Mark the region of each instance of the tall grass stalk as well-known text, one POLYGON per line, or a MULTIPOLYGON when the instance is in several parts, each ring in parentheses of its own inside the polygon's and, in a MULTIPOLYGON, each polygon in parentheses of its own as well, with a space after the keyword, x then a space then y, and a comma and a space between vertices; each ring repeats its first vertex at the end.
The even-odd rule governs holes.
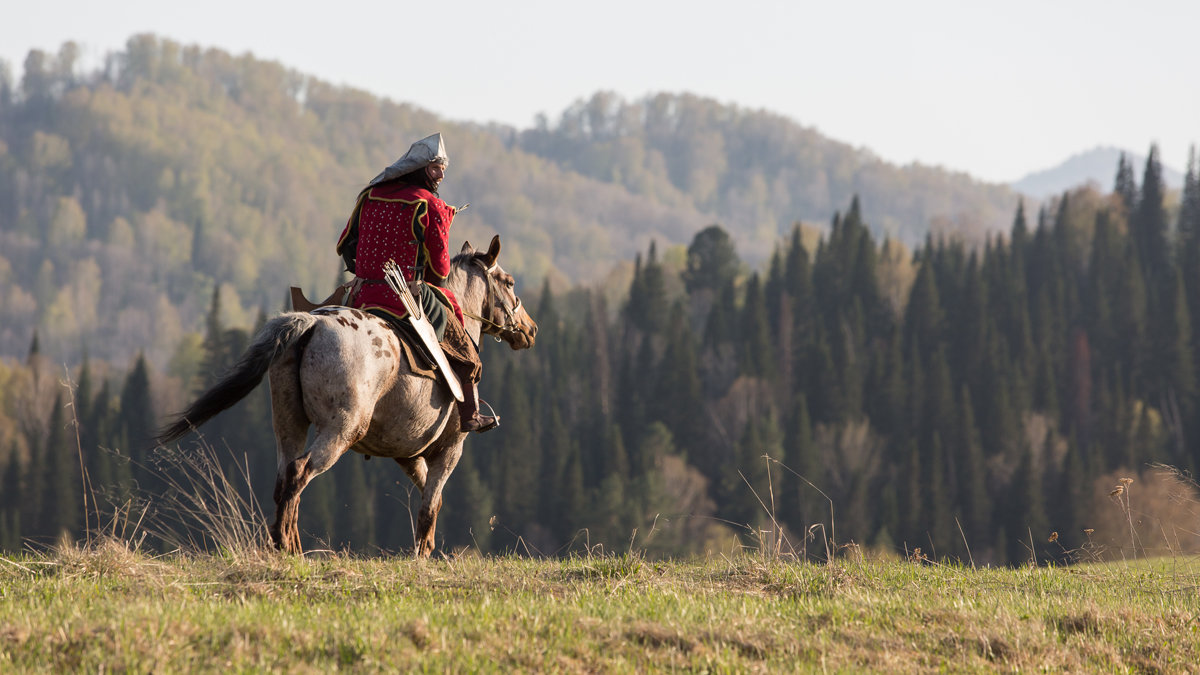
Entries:
POLYGON ((146 504, 151 513, 145 525, 148 532, 170 546, 188 551, 208 551, 215 546, 220 552, 235 556, 260 553, 272 546, 263 511, 253 493, 247 459, 244 455, 240 461, 227 446, 226 451, 236 472, 233 477, 227 475, 217 451, 201 437, 191 448, 160 446, 156 452, 158 478, 167 486, 164 494, 146 504))

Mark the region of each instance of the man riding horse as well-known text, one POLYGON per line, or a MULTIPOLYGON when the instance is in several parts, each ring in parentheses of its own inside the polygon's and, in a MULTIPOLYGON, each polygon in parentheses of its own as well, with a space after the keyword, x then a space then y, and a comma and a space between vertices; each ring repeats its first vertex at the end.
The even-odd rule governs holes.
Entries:
POLYGON ((463 387, 464 400, 458 404, 461 431, 484 432, 496 427, 500 418, 479 413, 478 383, 482 372, 477 348, 464 328, 462 311, 454 294, 446 285, 451 266, 448 235, 457 210, 439 198, 438 189, 448 165, 448 157, 439 132, 414 143, 407 153, 375 177, 360 193, 353 211, 335 249, 345 262, 348 270, 356 275, 348 304, 397 324, 408 314, 401 298, 385 281, 384 265, 392 259, 401 269, 424 313, 433 325, 441 345, 463 387))

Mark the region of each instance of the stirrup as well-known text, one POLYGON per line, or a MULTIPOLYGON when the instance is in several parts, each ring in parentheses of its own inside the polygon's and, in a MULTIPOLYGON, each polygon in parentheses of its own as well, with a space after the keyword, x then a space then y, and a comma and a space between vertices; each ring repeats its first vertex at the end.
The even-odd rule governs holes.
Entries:
POLYGON ((471 418, 460 425, 460 430, 466 432, 471 432, 482 433, 498 427, 499 423, 499 416, 484 417, 477 412, 471 418), (479 427, 474 427, 468 426, 475 423, 479 423, 479 427))
POLYGON ((479 434, 493 429, 499 426, 500 416, 496 414, 493 408, 484 399, 477 399, 479 405, 488 407, 489 416, 484 416, 478 411, 478 407, 472 418, 483 420, 487 420, 492 420, 483 424, 477 429, 472 430, 479 434))

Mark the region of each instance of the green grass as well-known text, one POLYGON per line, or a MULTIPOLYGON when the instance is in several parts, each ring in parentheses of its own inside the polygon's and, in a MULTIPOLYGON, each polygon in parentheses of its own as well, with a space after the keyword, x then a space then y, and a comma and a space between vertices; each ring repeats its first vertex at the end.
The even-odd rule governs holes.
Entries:
POLYGON ((1067 568, 975 569, 896 561, 799 564, 747 556, 680 562, 649 561, 634 555, 548 560, 467 556, 423 562, 397 558, 290 557, 268 552, 220 556, 189 555, 153 558, 111 542, 88 549, 64 548, 53 553, 0 559, 0 672, 212 671, 502 671, 629 672, 666 669, 706 671, 1021 671, 1188 672, 1200 661, 1200 560, 1183 558, 1133 563, 1109 563, 1067 568))

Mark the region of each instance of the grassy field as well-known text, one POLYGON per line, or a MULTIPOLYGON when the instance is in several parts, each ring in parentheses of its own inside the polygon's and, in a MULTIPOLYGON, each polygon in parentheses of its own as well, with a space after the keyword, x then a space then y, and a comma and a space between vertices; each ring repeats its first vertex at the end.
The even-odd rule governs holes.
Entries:
POLYGON ((632 555, 551 560, 470 555, 426 561, 336 556, 291 557, 263 551, 230 556, 183 555, 154 558, 111 541, 85 549, 64 546, 48 554, 0 558, 0 672, 331 671, 479 671, 624 672, 683 669, 693 671, 950 671, 1195 672, 1200 662, 1200 559, 1182 558, 1061 568, 985 569, 941 566, 918 561, 795 563, 745 555, 692 561, 654 562, 632 555))

